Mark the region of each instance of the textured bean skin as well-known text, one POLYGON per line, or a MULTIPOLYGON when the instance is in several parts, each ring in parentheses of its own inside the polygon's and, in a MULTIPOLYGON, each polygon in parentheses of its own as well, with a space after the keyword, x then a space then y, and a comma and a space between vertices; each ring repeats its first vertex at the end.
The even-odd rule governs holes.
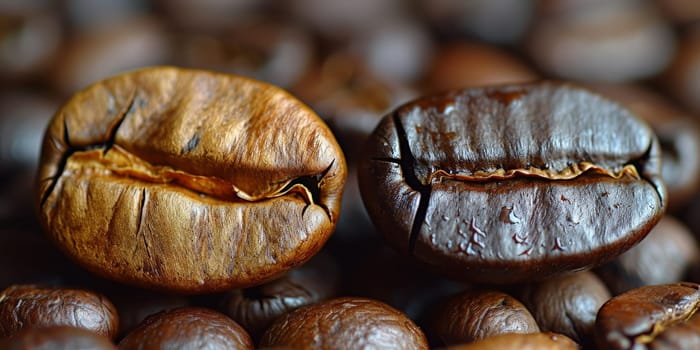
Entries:
POLYGON ((116 309, 110 301, 101 295, 86 290, 59 288, 44 288, 33 285, 14 285, 0 292, 0 337, 6 337, 17 333, 23 329, 59 326, 68 326, 86 329, 111 338, 116 336, 118 329, 118 317, 116 309))
POLYGON ((331 132, 311 110, 283 91, 263 83, 234 76, 203 71, 158 67, 123 74, 97 83, 73 96, 52 119, 45 135, 37 181, 36 199, 43 228, 62 250, 87 269, 120 282, 156 289, 191 293, 210 292, 262 283, 307 260, 317 252, 335 228, 346 174, 344 157, 331 132))
POLYGON ((658 142, 649 127, 620 106, 582 89, 566 84, 546 82, 526 85, 462 90, 423 98, 404 105, 384 118, 367 142, 365 156, 360 165, 359 177, 363 200, 374 223, 391 246, 442 273, 475 282, 506 283, 546 278, 562 272, 587 268, 612 259, 643 238, 660 218, 666 207, 666 191, 661 181, 658 142))
POLYGON ((186 307, 156 314, 149 317, 119 342, 118 349, 123 350, 178 349, 216 349, 241 350, 254 348, 251 338, 245 330, 233 320, 218 312, 204 308, 192 307, 186 307))
POLYGON ((591 271, 582 272, 550 279, 542 282, 528 285, 521 289, 520 298, 530 311, 543 331, 553 332, 565 335, 578 343, 592 343, 596 317, 599 308, 611 297, 610 293, 603 282, 599 279, 591 271))
POLYGON ((317 350, 374 348, 381 349, 429 349, 424 333, 410 319, 400 312, 383 303, 369 299, 361 298, 343 297, 299 308, 277 319, 264 334, 261 340, 260 347, 288 346, 297 349, 319 349, 317 350))
POLYGON ((537 323, 530 312, 520 301, 505 293, 493 290, 477 290, 463 292, 448 299, 437 314, 434 327, 437 334, 446 345, 450 345, 471 342, 488 338, 497 335, 511 333, 538 333, 540 330, 537 323))
POLYGON ((612 349, 694 349, 700 348, 700 318, 696 310, 700 307, 700 285, 694 283, 682 282, 674 284, 646 286, 631 290, 625 293, 612 298, 601 307, 596 320, 595 340, 599 348, 612 349))

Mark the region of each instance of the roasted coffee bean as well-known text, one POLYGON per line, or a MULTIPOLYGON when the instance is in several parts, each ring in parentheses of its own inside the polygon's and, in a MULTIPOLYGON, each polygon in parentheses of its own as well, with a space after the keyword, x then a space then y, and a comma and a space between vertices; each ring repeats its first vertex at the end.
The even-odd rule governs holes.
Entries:
POLYGON ((700 306, 700 285, 693 283, 683 282, 675 284, 647 286, 638 288, 612 298, 602 306, 597 316, 595 340, 600 349, 700 349, 700 318, 697 311, 700 306))
POLYGON ((685 275, 700 261, 700 248, 694 236, 685 225, 672 217, 666 215, 640 243, 615 259, 595 270, 614 295, 620 294, 632 289, 648 285, 654 285, 674 283, 683 280, 685 275))
POLYGON ((611 296, 605 285, 592 272, 586 271, 543 281, 539 283, 527 285, 521 291, 520 298, 534 317, 542 331, 553 332, 563 334, 581 344, 592 345, 596 316, 599 309, 611 296))
POLYGON ((508 294, 494 290, 483 290, 475 289, 463 292, 448 299, 434 315, 435 319, 433 326, 435 332, 445 345, 453 345, 481 340, 497 335, 509 333, 536 333, 540 331, 539 327, 532 315, 522 303, 508 294))
POLYGON ((116 336, 118 328, 118 316, 115 308, 110 301, 101 295, 86 290, 59 288, 43 288, 33 285, 14 285, 0 292, 0 338, 13 335, 24 329, 58 326, 68 326, 86 329, 111 338, 116 336))
POLYGON ((118 347, 123 350, 136 349, 241 349, 253 349, 254 347, 251 339, 247 332, 237 323, 221 313, 206 308, 188 307, 173 310, 152 315, 120 341, 118 347))
POLYGON ((148 288, 194 293, 219 291, 262 283, 306 261, 319 251, 336 226, 346 171, 344 157, 330 131, 313 112, 285 92, 266 84, 234 76, 194 70, 160 67, 131 72, 100 82, 75 95, 52 119, 45 136, 35 198, 43 228, 65 252, 87 269, 111 279, 148 288))
POLYGON ((489 350, 493 349, 506 350, 579 350, 579 346, 570 339, 563 335, 551 333, 532 333, 528 334, 510 333, 492 337, 469 344, 451 346, 442 350, 489 350))
POLYGON ((254 339, 258 339, 276 318, 290 311, 302 306, 316 303, 335 296, 339 287, 339 273, 334 261, 329 255, 321 253, 317 255, 304 265, 288 272, 285 276, 258 286, 233 291, 225 295, 223 300, 222 311, 246 329, 254 339))
POLYGON ((353 349, 370 348, 393 349, 429 349, 424 333, 410 319, 400 312, 383 303, 371 299, 344 297, 323 302, 299 308, 277 319, 265 332, 261 341, 260 347, 285 346, 302 349, 320 348, 325 349, 353 349))
POLYGON ((384 118, 367 142, 365 159, 360 163, 359 176, 363 200, 374 223, 390 245, 403 254, 410 255, 436 271, 457 278, 480 282, 505 283, 543 279, 564 272, 601 264, 624 252, 644 237, 663 214, 666 204, 666 190, 661 181, 659 145, 654 135, 646 125, 620 106, 587 91, 567 84, 545 83, 461 90, 423 98, 404 105, 384 118))
POLYGON ((0 340, 0 349, 9 350, 116 350, 117 348, 107 337, 91 331, 80 328, 68 327, 50 327, 48 328, 29 328, 22 331, 11 337, 0 340))

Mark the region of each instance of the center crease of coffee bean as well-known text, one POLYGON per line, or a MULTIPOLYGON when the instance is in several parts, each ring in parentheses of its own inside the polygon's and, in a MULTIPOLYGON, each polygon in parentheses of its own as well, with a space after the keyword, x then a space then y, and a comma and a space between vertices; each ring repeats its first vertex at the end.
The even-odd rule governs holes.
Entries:
POLYGON ((258 194, 250 194, 226 180, 212 176, 192 174, 163 165, 154 165, 142 159, 115 143, 117 132, 119 128, 128 115, 133 111, 136 93, 134 91, 126 105, 108 131, 108 138, 106 142, 80 147, 72 145, 66 120, 63 121, 63 141, 53 140, 57 147, 66 148, 60 161, 55 175, 43 181, 52 181, 42 196, 42 205, 46 202, 59 179, 68 168, 73 174, 93 172, 106 175, 113 174, 146 182, 161 184, 174 184, 190 190, 196 193, 231 202, 239 201, 254 202, 266 200, 288 195, 299 195, 307 205, 303 209, 302 216, 310 205, 317 205, 323 208, 328 218, 332 220, 332 215, 328 207, 321 202, 321 188, 324 178, 335 162, 334 160, 320 173, 301 176, 271 185, 271 189, 258 194))
POLYGON ((472 172, 440 169, 432 171, 426 176, 422 176, 425 180, 421 180, 418 175, 420 165, 416 160, 411 150, 407 134, 398 114, 394 113, 392 117, 397 133, 400 158, 374 158, 374 160, 392 163, 400 166, 406 184, 421 195, 409 236, 409 253, 413 254, 420 229, 426 215, 432 190, 432 185, 447 180, 481 183, 491 181, 513 180, 523 178, 541 179, 552 181, 565 181, 574 180, 582 176, 597 176, 615 179, 629 178, 635 181, 648 181, 653 184, 654 182, 644 177, 644 166, 650 157, 652 145, 648 146, 646 152, 637 159, 632 159, 621 165, 620 171, 610 170, 588 161, 572 162, 565 168, 559 171, 553 170, 546 166, 509 169, 499 168, 492 170, 479 170, 472 172))

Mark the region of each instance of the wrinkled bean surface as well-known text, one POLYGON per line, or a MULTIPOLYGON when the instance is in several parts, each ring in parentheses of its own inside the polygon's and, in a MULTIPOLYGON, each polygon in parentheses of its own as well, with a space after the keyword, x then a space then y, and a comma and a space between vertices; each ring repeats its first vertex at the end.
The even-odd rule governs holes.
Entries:
POLYGON ((230 75, 165 67, 155 67, 123 74, 97 83, 73 96, 52 119, 45 135, 38 177, 36 201, 40 209, 40 220, 44 228, 60 247, 87 269, 118 281, 151 288, 187 292, 208 292, 260 283, 306 261, 322 247, 336 225, 346 171, 344 157, 331 132, 313 112, 290 95, 270 85, 230 75))
POLYGON ((29 328, 60 326, 68 326, 86 329, 111 338, 116 336, 118 329, 118 317, 116 309, 111 302, 101 295, 86 290, 61 288, 44 288, 33 285, 14 285, 0 292, 0 337, 6 337, 15 334, 24 329, 29 328))

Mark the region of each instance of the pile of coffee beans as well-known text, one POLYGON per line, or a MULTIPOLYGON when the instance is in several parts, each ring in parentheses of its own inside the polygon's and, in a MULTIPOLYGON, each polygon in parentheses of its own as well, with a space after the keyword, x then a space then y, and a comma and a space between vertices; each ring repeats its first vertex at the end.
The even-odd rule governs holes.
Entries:
POLYGON ((694 0, 294 0, 290 1, 254 0, 9 0, 0 6, 0 349, 699 349, 700 345, 700 47, 700 7, 694 0))

